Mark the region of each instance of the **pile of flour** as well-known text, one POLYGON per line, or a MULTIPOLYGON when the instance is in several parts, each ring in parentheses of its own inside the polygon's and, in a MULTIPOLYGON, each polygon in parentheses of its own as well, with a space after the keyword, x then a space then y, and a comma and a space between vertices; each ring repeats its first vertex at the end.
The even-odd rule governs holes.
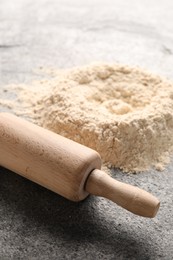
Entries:
POLYGON ((38 81, 29 86, 18 86, 18 91, 20 98, 22 109, 22 113, 26 114, 36 123, 55 132, 96 150, 100 153, 103 161, 110 166, 117 167, 126 172, 137 172, 149 169, 151 166, 155 166, 158 170, 162 170, 169 159, 173 146, 173 84, 166 80, 137 68, 133 68, 125 66, 106 64, 97 64, 65 70, 53 70, 51 79, 38 81))

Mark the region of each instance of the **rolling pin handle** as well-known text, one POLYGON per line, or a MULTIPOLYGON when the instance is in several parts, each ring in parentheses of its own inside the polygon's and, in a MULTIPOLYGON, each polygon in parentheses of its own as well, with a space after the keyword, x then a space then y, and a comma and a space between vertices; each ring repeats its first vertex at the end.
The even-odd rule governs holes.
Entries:
POLYGON ((94 169, 89 176, 85 187, 86 191, 93 195, 100 196, 104 197, 111 200, 120 206, 135 214, 140 216, 152 218, 156 215, 159 208, 160 204, 159 200, 151 194, 137 187, 124 183, 118 181, 114 179, 107 174, 100 170, 94 169))

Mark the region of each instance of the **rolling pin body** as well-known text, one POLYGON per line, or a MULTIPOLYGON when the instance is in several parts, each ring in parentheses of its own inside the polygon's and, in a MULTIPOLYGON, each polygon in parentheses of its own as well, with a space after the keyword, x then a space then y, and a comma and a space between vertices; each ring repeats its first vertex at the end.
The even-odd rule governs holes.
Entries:
POLYGON ((101 169, 101 160, 99 154, 93 150, 54 133, 48 130, 42 128, 10 114, 4 113, 0 113, 0 165, 9 169, 53 191, 73 201, 83 200, 88 194, 84 188, 85 183, 88 176, 94 168, 101 169))
POLYGON ((115 180, 100 170, 101 166, 101 158, 97 152, 87 147, 35 125, 8 113, 0 113, 0 165, 9 169, 73 201, 79 201, 85 199, 89 193, 99 196, 102 196, 107 198, 135 214, 146 217, 154 217, 158 210, 160 204, 157 198, 145 191, 136 187, 115 180))

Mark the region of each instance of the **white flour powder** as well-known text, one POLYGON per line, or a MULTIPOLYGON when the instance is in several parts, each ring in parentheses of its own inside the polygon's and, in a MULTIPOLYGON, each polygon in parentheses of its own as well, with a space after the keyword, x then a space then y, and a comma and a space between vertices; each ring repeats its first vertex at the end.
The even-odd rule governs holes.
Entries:
POLYGON ((145 170, 154 165, 158 170, 162 170, 164 166, 169 160, 169 155, 173 146, 173 84, 166 80, 139 69, 125 66, 100 64, 66 70, 58 71, 53 71, 54 76, 53 79, 40 81, 32 84, 32 87, 27 86, 19 87, 20 91, 20 98, 23 105, 24 113, 29 115, 37 123, 42 126, 94 149, 99 152, 104 162, 128 172, 136 172, 145 170))

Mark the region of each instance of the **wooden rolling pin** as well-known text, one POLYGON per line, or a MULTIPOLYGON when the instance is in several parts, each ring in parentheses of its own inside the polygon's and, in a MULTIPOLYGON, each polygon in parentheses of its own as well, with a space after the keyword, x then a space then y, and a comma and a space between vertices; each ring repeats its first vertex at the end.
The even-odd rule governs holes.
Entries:
POLYGON ((105 197, 113 201, 119 205, 135 214, 146 217, 154 217, 158 210, 160 204, 157 198, 145 191, 136 187, 117 181, 105 173, 101 171, 101 160, 99 154, 93 150, 80 144, 42 128, 8 113, 0 113, 0 165, 9 169, 57 193, 72 201, 80 201, 87 197, 89 193, 92 194, 105 197))

